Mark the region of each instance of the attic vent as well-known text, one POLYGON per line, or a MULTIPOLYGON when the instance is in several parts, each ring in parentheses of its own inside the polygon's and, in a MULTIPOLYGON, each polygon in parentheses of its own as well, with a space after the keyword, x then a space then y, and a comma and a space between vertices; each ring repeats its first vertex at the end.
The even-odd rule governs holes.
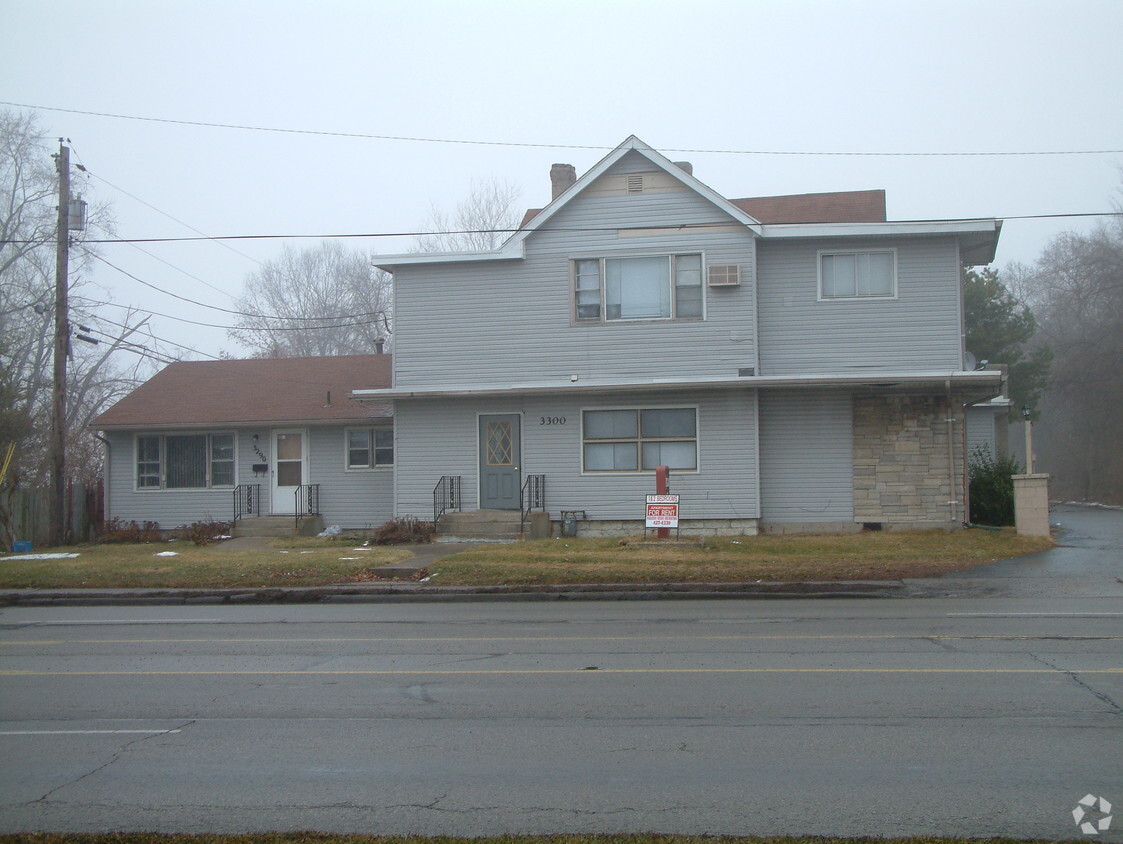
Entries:
POLYGON ((717 264, 708 266, 707 281, 708 287, 732 287, 741 285, 740 269, 740 265, 724 265, 717 264))
POLYGON ((641 193, 644 189, 644 180, 642 174, 629 174, 627 178, 627 191, 630 193, 641 193))

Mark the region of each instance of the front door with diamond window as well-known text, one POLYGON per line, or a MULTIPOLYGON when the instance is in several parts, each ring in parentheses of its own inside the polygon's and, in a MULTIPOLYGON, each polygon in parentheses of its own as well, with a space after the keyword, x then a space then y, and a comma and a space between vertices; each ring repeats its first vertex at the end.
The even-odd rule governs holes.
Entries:
POLYGON ((520 416, 515 414, 479 416, 480 453, 480 509, 520 509, 520 416))

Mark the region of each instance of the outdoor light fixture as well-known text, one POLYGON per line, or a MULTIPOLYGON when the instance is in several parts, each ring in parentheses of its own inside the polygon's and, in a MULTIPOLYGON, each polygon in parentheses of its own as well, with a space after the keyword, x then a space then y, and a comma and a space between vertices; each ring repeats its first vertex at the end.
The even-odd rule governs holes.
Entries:
POLYGON ((1027 403, 1023 405, 1021 409, 1021 413, 1023 417, 1026 421, 1030 420, 1032 414, 1032 410, 1027 403))

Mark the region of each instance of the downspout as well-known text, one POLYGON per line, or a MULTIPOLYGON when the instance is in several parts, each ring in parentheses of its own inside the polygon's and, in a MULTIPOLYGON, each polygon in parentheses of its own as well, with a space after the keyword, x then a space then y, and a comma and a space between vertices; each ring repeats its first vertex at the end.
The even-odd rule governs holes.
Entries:
POLYGON ((953 412, 951 378, 947 378, 945 383, 946 387, 947 411, 946 421, 947 427, 948 451, 949 483, 949 495, 950 521, 954 524, 957 520, 957 501, 955 497, 956 488, 955 477, 954 432, 954 417, 953 412))

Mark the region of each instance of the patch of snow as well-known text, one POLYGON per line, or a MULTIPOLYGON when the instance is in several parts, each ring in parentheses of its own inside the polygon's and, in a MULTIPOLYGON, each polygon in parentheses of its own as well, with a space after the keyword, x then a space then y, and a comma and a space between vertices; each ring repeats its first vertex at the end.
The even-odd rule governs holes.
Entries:
POLYGON ((178 552, 168 551, 158 552, 153 556, 162 557, 171 557, 178 556, 178 552))
POLYGON ((214 540, 229 540, 233 538, 232 536, 228 535, 218 535, 211 538, 214 540))
POLYGON ((327 537, 338 536, 343 533, 342 527, 338 525, 332 525, 327 527, 316 536, 321 537, 327 537))
POLYGON ((0 560, 28 560, 73 558, 80 557, 79 553, 33 553, 31 554, 26 554, 10 556, 3 556, 0 560))
POLYGON ((1087 507, 1114 510, 1123 510, 1123 507, 1116 505, 1112 505, 1095 502, 1070 500, 1072 501, 1062 501, 1061 504, 1067 505, 1087 507))
POLYGON ((356 552, 360 552, 374 550, 373 548, 362 546, 364 547, 358 547, 350 549, 351 551, 356 552))
POLYGON ((342 557, 338 558, 341 561, 356 561, 360 559, 362 559, 358 557, 342 557))

